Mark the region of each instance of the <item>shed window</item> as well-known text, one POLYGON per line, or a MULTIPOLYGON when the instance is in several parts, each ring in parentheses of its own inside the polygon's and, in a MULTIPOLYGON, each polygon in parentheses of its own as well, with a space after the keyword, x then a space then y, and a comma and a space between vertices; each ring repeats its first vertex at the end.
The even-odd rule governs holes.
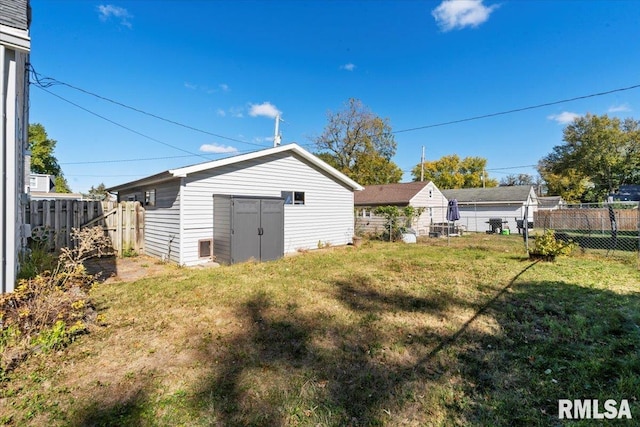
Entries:
POLYGON ((281 197, 284 198, 284 205, 305 205, 305 192, 289 191, 281 191, 281 197))
POLYGON ((156 205, 156 189, 153 189, 145 191, 144 205, 152 207, 156 205))
POLYGON ((199 258, 210 258, 212 255, 212 239, 208 239, 204 240, 199 240, 198 244, 199 250, 199 258))

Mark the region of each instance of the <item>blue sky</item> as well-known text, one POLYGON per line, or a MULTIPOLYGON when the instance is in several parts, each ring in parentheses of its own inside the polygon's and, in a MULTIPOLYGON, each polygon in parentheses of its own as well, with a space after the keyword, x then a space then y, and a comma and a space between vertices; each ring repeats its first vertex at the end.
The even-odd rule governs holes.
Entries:
POLYGON ((359 99, 376 114, 389 119, 399 148, 393 160, 408 173, 419 162, 422 145, 429 161, 450 154, 487 157, 490 177, 499 179, 510 173, 536 173, 532 165, 562 142, 562 129, 574 116, 588 113, 638 118, 640 88, 489 118, 404 132, 411 129, 640 85, 640 2, 635 0, 585 1, 542 0, 358 1, 139 0, 135 1, 31 0, 33 10, 31 62, 37 73, 155 115, 201 130, 197 131, 168 123, 59 84, 43 89, 31 85, 29 121, 43 123, 50 137, 58 141, 55 153, 73 191, 83 192, 103 181, 108 187, 173 168, 272 146, 275 113, 279 111, 284 121, 280 126, 283 143, 295 142, 313 151, 313 138, 322 133, 329 111, 340 111, 350 97, 359 99))

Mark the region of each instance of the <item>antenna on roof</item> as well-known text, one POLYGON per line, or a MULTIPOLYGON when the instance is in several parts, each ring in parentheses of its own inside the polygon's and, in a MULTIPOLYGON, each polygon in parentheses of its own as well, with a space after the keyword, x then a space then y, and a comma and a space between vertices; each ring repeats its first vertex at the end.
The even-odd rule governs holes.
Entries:
POLYGON ((280 146, 281 144, 281 136, 279 132, 279 122, 281 121, 280 116, 280 114, 277 114, 275 118, 275 122, 274 141, 274 147, 280 146))

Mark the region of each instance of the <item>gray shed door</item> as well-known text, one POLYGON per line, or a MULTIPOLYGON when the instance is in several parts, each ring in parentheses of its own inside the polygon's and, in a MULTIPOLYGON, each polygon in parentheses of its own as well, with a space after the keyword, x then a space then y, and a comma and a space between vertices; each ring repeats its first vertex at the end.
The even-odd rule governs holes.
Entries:
POLYGON ((261 261, 275 260, 283 256, 284 252, 284 201, 279 199, 250 199, 234 198, 232 210, 231 263, 237 263, 253 259, 261 261))
POLYGON ((284 253, 284 200, 261 200, 261 225, 260 258, 263 262, 277 259, 282 257, 284 253))
POLYGON ((251 259, 260 260, 260 236, 259 232, 260 226, 260 199, 234 199, 232 211, 232 226, 231 263, 242 262, 251 259))

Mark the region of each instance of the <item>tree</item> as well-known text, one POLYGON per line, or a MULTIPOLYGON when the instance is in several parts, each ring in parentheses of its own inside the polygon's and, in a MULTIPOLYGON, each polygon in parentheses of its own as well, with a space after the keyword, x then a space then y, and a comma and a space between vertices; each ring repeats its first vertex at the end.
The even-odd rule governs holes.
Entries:
POLYGON ((31 152, 31 172, 43 174, 55 175, 55 180, 56 191, 67 193, 71 192, 68 183, 64 177, 60 166, 54 154, 54 152, 57 141, 49 138, 43 124, 35 123, 29 125, 28 133, 29 139, 29 149, 31 152))
POLYGON ((317 156, 351 178, 363 185, 398 183, 402 177, 402 171, 391 159, 396 151, 397 146, 387 119, 383 119, 375 115, 358 100, 351 98, 347 103, 344 110, 334 113, 328 112, 328 122, 321 136, 315 138, 315 143, 318 150, 317 156))
POLYGON ((57 176, 56 176, 54 180, 55 190, 58 193, 70 193, 72 192, 65 177, 61 174, 57 176))
POLYGON ((563 130, 563 139, 565 143, 554 147, 552 152, 539 161, 538 170, 547 185, 550 194, 560 195, 567 201, 595 202, 603 200, 607 195, 615 191, 623 184, 640 184, 640 122, 630 118, 623 120, 602 116, 588 114, 577 118, 563 130))
POLYGON ((91 186, 91 187, 87 194, 83 194, 84 197, 89 199, 98 200, 102 201, 107 199, 110 197, 110 193, 106 191, 106 187, 104 183, 100 183, 97 187, 91 186))
POLYGON ((512 174, 508 175, 500 180, 500 185, 503 186, 532 185, 536 184, 534 177, 528 174, 521 173, 516 175, 512 174))
MULTIPOLYGON (((442 189, 473 188, 482 187, 484 179, 484 187, 494 187, 498 185, 497 180, 488 178, 484 172, 486 165, 486 159, 479 157, 468 157, 461 159, 457 154, 443 156, 438 160, 424 162, 424 180, 431 181, 438 187, 442 189)), ((420 163, 413 168, 412 173, 415 182, 420 180, 422 169, 420 163)))

